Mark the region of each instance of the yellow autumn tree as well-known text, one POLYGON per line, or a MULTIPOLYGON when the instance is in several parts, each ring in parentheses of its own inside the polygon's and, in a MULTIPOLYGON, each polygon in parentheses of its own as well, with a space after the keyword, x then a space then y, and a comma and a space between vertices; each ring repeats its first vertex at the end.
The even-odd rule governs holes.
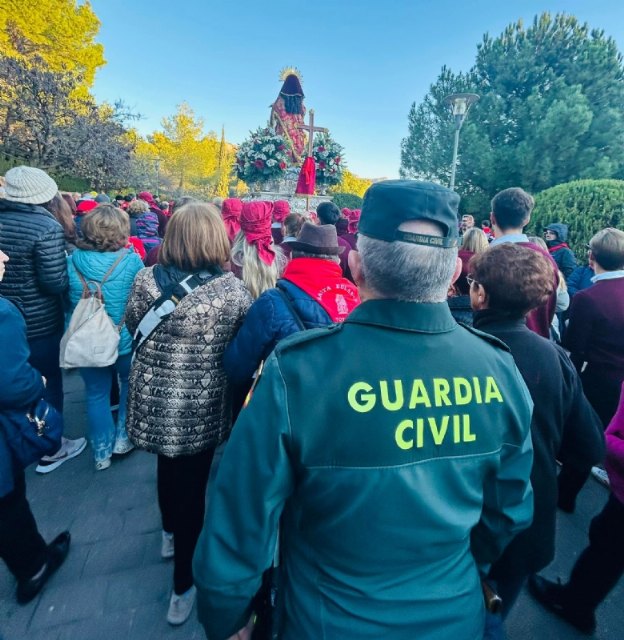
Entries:
POLYGON ((181 103, 173 116, 162 120, 162 131, 155 132, 148 137, 150 148, 161 161, 163 171, 171 177, 179 192, 187 190, 210 191, 218 178, 220 144, 214 132, 204 133, 204 120, 196 116, 192 108, 187 103, 181 103))
POLYGON ((85 91, 92 85, 98 68, 105 64, 103 46, 95 41, 101 24, 89 2, 79 3, 75 0, 0 0, 0 53, 8 57, 12 57, 31 63, 43 63, 50 71, 66 71, 75 72, 81 79, 85 91))
POLYGON ((363 197, 364 193, 372 183, 372 181, 367 179, 361 178, 357 176, 347 169, 343 169, 342 178, 340 183, 330 190, 335 193, 346 193, 358 195, 359 197, 363 197))

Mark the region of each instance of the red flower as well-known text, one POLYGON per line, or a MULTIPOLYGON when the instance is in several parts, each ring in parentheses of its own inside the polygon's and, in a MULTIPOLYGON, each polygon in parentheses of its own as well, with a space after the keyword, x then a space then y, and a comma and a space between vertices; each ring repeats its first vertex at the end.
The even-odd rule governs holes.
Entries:
POLYGON ((278 148, 279 151, 283 151, 285 150, 285 146, 284 145, 280 145, 278 148))
POLYGON ((284 170, 286 167, 286 163, 282 161, 282 162, 279 163, 279 165, 280 169, 284 170))
POLYGON ((264 161, 261 159, 259 159, 255 161, 254 164, 257 169, 263 169, 264 167, 264 161))
POLYGON ((318 148, 318 152, 321 153, 325 151, 325 147, 323 146, 319 146, 318 148))
POLYGON ((334 161, 336 164, 340 164, 340 160, 341 160, 339 156, 337 156, 334 160, 334 161))
POLYGON ((319 167, 322 171, 323 170, 326 168, 326 163, 324 161, 320 161, 322 162, 319 162, 319 167))

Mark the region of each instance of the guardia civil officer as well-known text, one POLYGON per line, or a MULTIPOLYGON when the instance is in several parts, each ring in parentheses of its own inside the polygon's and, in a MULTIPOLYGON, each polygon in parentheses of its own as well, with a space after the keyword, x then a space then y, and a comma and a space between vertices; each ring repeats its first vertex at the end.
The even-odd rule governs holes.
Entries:
POLYGON ((247 624, 263 571, 272 563, 280 526, 281 587, 278 637, 287 640, 412 638, 474 640, 483 638, 485 612, 480 577, 512 537, 531 523, 533 505, 531 484, 532 448, 529 433, 532 401, 508 350, 498 340, 456 324, 446 304, 447 289, 462 269, 457 257, 457 194, 435 184, 411 181, 383 181, 371 186, 364 197, 356 252, 350 253, 350 265, 363 300, 342 325, 299 333, 280 343, 269 359, 249 405, 239 415, 209 498, 208 514, 193 562, 200 616, 209 640, 223 640, 247 624))

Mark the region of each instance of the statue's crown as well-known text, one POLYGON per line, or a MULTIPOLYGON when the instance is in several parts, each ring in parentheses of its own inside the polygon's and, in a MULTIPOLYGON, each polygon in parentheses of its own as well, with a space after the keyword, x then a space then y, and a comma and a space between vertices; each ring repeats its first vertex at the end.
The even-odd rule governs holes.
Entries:
POLYGON ((298 78, 301 83, 303 79, 301 72, 295 67, 284 67, 280 73, 280 80, 284 82, 289 75, 294 75, 298 78))

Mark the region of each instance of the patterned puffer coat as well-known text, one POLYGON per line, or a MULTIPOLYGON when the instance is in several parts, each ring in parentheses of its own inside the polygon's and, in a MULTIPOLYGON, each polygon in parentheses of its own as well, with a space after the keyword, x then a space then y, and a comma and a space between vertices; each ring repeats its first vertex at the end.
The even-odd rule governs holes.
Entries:
MULTIPOLYGON (((201 286, 183 298, 172 315, 163 321, 137 352, 130 375, 127 420, 129 438, 140 448, 170 457, 193 454, 218 445, 228 437, 231 429, 231 395, 223 365, 223 352, 238 329, 252 301, 251 296, 242 283, 231 273, 225 273, 201 286)), ((137 273, 126 310, 126 325, 132 334, 153 302, 160 297, 161 292, 155 280, 154 269, 164 269, 160 264, 137 273)))

